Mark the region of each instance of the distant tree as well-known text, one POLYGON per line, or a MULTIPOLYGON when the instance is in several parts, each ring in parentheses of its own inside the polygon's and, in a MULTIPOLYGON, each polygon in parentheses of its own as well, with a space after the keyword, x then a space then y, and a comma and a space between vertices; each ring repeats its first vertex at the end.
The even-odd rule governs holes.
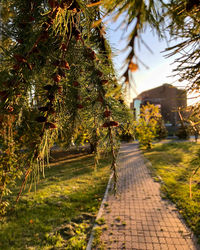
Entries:
POLYGON ((177 130, 175 134, 179 139, 184 140, 190 139, 189 138, 190 133, 188 124, 186 125, 185 123, 183 127, 182 123, 178 124, 180 125, 177 130))
POLYGON ((192 107, 190 113, 191 111, 189 118, 188 116, 188 121, 190 125, 191 135, 192 133, 195 137, 195 141, 197 142, 200 132, 200 114, 199 110, 200 108, 200 104, 196 104, 196 105, 192 107))
POLYGON ((163 120, 161 116, 160 119, 159 117, 157 121, 156 132, 156 138, 160 140, 161 139, 163 139, 167 137, 168 133, 167 129, 166 128, 163 120))
POLYGON ((178 131, 183 138, 181 139, 186 139, 190 136, 188 135, 191 134, 195 136, 195 141, 197 142, 198 137, 200 132, 200 121, 199 108, 199 104, 198 104, 194 106, 189 110, 188 109, 189 115, 188 117, 183 117, 181 113, 181 109, 178 110, 178 115, 179 113, 181 127, 180 128, 178 131))
POLYGON ((139 121, 136 124, 136 131, 139 142, 144 148, 149 149, 152 147, 152 143, 155 138, 156 138, 158 130, 157 131, 158 125, 158 123, 161 118, 161 115, 158 107, 152 104, 148 103, 146 104, 148 105, 143 105, 140 110, 141 112, 139 121))
POLYGON ((180 109, 179 107, 178 112, 180 119, 178 130, 176 132, 176 136, 180 139, 188 139, 189 137, 189 128, 188 124, 189 125, 187 121, 184 120, 182 115, 181 112, 181 107, 180 109))
POLYGON ((134 116, 130 111, 126 109, 124 112, 126 112, 126 121, 124 121, 124 122, 120 124, 119 131, 120 140, 123 141, 129 142, 133 140, 135 140, 135 132, 136 134, 135 127, 135 121, 134 116))

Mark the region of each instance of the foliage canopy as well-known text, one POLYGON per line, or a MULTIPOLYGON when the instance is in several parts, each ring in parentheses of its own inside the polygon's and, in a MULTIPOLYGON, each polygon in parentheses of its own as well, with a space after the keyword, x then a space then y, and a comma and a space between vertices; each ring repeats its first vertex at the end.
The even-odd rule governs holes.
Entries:
POLYGON ((0 71, 0 139, 2 151, 0 165, 0 203, 3 211, 7 204, 5 198, 16 178, 22 179, 22 185, 17 200, 22 192, 29 177, 36 181, 40 172, 44 175, 44 166, 49 162, 49 150, 55 141, 59 142, 68 147, 74 139, 82 141, 84 137, 89 141, 96 155, 95 165, 98 161, 98 152, 106 148, 112 151, 112 170, 116 169, 115 147, 117 139, 116 128, 121 122, 125 122, 128 109, 124 103, 123 90, 117 81, 110 56, 111 50, 104 33, 104 28, 102 24, 97 27, 92 26, 94 22, 100 19, 101 14, 98 6, 90 7, 91 1, 73 0, 66 1, 48 0, 27 1, 15 0, 2 0, 1 5, 1 17, 2 21, 1 32, 0 58, 1 62, 0 71))

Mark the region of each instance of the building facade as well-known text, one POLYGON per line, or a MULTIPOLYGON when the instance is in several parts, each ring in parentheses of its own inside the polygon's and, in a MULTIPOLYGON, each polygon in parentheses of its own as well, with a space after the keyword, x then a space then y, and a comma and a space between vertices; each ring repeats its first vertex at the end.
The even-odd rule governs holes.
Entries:
POLYGON ((187 106, 187 94, 185 90, 179 89, 169 84, 162 84, 164 85, 143 92, 134 99, 133 100, 131 107, 134 111, 135 116, 136 120, 138 117, 138 113, 141 106, 147 104, 148 102, 152 104, 156 105, 160 107, 161 114, 166 125, 166 127, 169 126, 175 127, 177 126, 180 119, 177 110, 180 108, 186 108, 187 106))

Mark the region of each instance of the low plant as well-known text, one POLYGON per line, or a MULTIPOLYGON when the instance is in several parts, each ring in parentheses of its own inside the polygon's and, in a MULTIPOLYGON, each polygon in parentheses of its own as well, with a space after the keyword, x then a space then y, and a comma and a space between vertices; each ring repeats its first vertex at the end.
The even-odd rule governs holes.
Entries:
POLYGON ((101 241, 102 229, 101 227, 95 227, 93 234, 94 234, 94 238, 92 243, 92 247, 97 247, 98 245, 98 249, 104 249, 101 241))
POLYGON ((102 217, 100 218, 97 220, 96 219, 96 224, 100 225, 104 225, 105 223, 105 218, 102 217))

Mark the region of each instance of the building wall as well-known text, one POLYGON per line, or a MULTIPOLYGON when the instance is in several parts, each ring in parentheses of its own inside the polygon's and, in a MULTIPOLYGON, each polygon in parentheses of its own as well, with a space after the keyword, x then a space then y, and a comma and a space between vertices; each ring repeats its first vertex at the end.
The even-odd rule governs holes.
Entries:
POLYGON ((180 121, 179 116, 177 112, 177 110, 179 107, 183 108, 187 107, 187 95, 185 90, 181 90, 169 84, 165 84, 161 86, 141 93, 137 98, 133 100, 133 105, 136 99, 137 100, 141 100, 141 104, 145 104, 144 105, 148 102, 157 105, 155 104, 160 104, 161 106, 161 113, 163 117, 165 123, 170 123, 174 126, 177 125, 177 121, 180 121))

